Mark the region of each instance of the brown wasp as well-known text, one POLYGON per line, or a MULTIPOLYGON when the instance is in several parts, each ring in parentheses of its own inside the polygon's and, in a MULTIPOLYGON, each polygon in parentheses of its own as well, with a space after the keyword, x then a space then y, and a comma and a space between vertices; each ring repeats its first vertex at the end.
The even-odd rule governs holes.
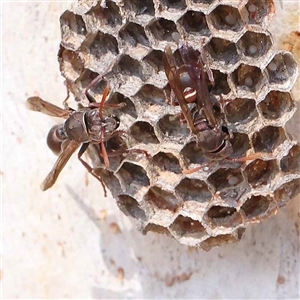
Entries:
POLYGON ((62 124, 53 126, 49 132, 47 138, 47 143, 49 147, 58 157, 52 169, 41 185, 43 192, 53 186, 62 170, 74 152, 81 146, 78 154, 78 158, 91 175, 101 182, 106 197, 106 190, 102 178, 97 175, 92 167, 86 162, 82 158, 83 153, 87 150, 89 144, 99 144, 101 153, 106 167, 109 168, 109 155, 106 150, 105 143, 115 135, 125 133, 117 129, 120 123, 119 119, 113 115, 104 116, 103 111, 106 107, 119 108, 123 107, 126 103, 112 104, 107 104, 106 99, 109 93, 109 87, 107 86, 104 91, 101 102, 97 103, 93 97, 89 94, 89 90, 103 77, 99 75, 90 83, 86 89, 85 94, 90 101, 92 101, 88 107, 77 110, 69 108, 64 109, 43 100, 39 97, 32 97, 28 98, 26 103, 28 108, 34 111, 38 111, 50 116, 59 117, 67 120, 62 124))
POLYGON ((164 67, 170 86, 178 101, 185 119, 195 137, 198 145, 203 151, 205 156, 212 159, 223 159, 229 156, 233 151, 232 146, 229 140, 231 137, 228 130, 223 124, 222 119, 216 115, 215 109, 217 102, 214 96, 209 93, 208 80, 214 85, 212 71, 203 63, 203 59, 196 50, 186 44, 179 47, 179 51, 183 64, 181 67, 177 68, 175 60, 171 49, 168 45, 165 50, 164 61, 164 67), (191 110, 188 103, 195 103, 195 105, 191 110))
MULTIPOLYGON (((217 100, 209 91, 209 85, 214 85, 213 73, 205 61, 205 53, 200 53, 184 42, 179 48, 179 54, 184 64, 177 68, 175 58, 170 47, 166 46, 164 58, 164 67, 171 89, 178 101, 183 115, 192 132, 196 138, 197 145, 202 149, 204 156, 212 160, 221 160, 225 159, 236 162, 242 162, 262 157, 261 153, 256 153, 246 157, 234 158, 228 158, 233 152, 233 148, 230 140, 233 136, 225 125, 222 116, 224 112, 225 102, 221 96, 219 104, 217 100), (190 108, 191 103, 194 103, 194 107, 190 108)), ((192 173, 202 168, 202 166, 189 170, 185 170, 184 173, 192 173)))

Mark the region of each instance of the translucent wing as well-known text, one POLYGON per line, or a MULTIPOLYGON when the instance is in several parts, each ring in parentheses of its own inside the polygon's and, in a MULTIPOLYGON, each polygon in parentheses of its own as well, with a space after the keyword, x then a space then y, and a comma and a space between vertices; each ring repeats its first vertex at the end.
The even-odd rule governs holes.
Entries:
POLYGON ((191 130, 195 133, 196 131, 194 125, 193 118, 185 99, 183 92, 183 89, 180 80, 180 75, 178 71, 177 73, 177 69, 171 48, 168 45, 165 50, 164 61, 164 69, 170 85, 178 101, 181 108, 183 114, 191 130))
POLYGON ((73 140, 65 140, 63 143, 63 149, 59 156, 58 157, 52 169, 43 182, 40 188, 44 191, 48 189, 53 186, 53 185, 56 181, 60 173, 65 166, 68 161, 73 154, 79 147, 82 144, 73 140))
POLYGON ((41 99, 40 97, 35 96, 33 97, 29 97, 26 102, 26 104, 27 108, 33 111, 38 111, 50 116, 58 117, 67 119, 69 117, 70 113, 69 111, 61 108, 55 105, 41 99))

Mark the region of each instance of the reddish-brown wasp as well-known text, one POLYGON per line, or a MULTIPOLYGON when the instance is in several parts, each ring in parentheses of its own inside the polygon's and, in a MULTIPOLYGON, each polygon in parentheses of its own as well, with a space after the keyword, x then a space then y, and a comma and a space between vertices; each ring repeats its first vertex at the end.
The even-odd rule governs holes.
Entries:
POLYGON ((102 77, 99 75, 90 83, 85 92, 88 99, 93 101, 88 107, 77 110, 69 108, 63 109, 43 100, 39 97, 32 97, 28 98, 26 103, 28 108, 34 111, 38 111, 51 116, 67 119, 64 123, 59 125, 55 125, 49 132, 47 138, 47 143, 49 147, 58 157, 58 158, 52 169, 41 185, 43 192, 53 186, 62 170, 74 152, 81 146, 78 154, 78 158, 91 175, 101 182, 106 197, 106 190, 102 178, 95 173, 93 168, 86 162, 82 158, 83 153, 86 151, 90 143, 100 145, 101 155, 107 168, 109 167, 109 155, 106 150, 105 143, 114 136, 125 132, 117 130, 120 123, 118 118, 113 115, 104 116, 103 111, 106 107, 117 108, 123 107, 126 103, 121 103, 114 105, 105 103, 109 92, 109 87, 107 86, 104 91, 101 102, 97 103, 89 93, 89 89, 99 81, 102 77))
POLYGON ((216 116, 214 106, 217 102, 213 95, 210 94, 208 86, 208 78, 213 85, 213 78, 211 70, 203 62, 198 52, 186 44, 183 44, 179 49, 180 56, 184 64, 178 69, 171 49, 168 45, 165 50, 164 63, 165 70, 170 86, 178 101, 185 119, 196 139, 198 145, 203 151, 206 156, 212 159, 222 159, 229 156, 232 152, 232 146, 229 141, 230 135, 221 118, 216 116), (188 103, 195 103, 195 105, 191 110, 188 103))
MULTIPOLYGON (((245 157, 230 159, 229 157, 233 151, 232 145, 229 141, 233 136, 225 125, 222 118, 222 113, 224 113, 224 103, 222 97, 219 105, 217 100, 209 91, 209 85, 214 85, 213 75, 208 65, 204 63, 205 59, 205 54, 197 51, 184 42, 179 48, 179 53, 183 62, 183 66, 177 67, 175 58, 170 47, 166 46, 164 58, 164 68, 172 91, 175 95, 180 106, 184 117, 193 134, 195 135, 197 144, 202 150, 205 156, 212 160, 217 160, 228 159, 232 161, 241 162, 254 159, 260 157, 260 154, 256 154, 245 157), (194 103, 194 107, 190 108, 191 103, 194 103)), ((191 173, 196 171, 203 167, 199 167, 191 170, 186 170, 185 173, 191 173)))

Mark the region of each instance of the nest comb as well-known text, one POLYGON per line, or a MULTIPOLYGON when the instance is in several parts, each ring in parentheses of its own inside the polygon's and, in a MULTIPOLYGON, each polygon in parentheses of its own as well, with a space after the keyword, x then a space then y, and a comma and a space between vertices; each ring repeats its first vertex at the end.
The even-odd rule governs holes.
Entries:
POLYGON ((249 223, 258 222, 273 215, 300 191, 299 157, 300 147, 285 130, 284 125, 295 114, 296 106, 290 91, 298 75, 297 63, 289 52, 273 50, 272 37, 267 28, 274 11, 274 3, 270 0, 243 0, 239 1, 221 0, 140 0, 90 1, 78 1, 60 17, 62 38, 59 54, 60 69, 68 88, 83 105, 87 105, 87 99, 81 97, 87 85, 100 73, 104 79, 91 90, 98 100, 108 82, 111 88, 109 103, 125 102, 127 106, 114 112, 121 120, 122 129, 129 133, 124 139, 112 138, 106 146, 111 150, 126 142, 127 147, 147 150, 151 157, 129 153, 122 161, 119 156, 110 158, 111 164, 109 169, 105 168, 98 149, 90 147, 89 151, 93 164, 125 214, 138 220, 143 234, 151 231, 172 236, 180 243, 209 250, 213 247, 239 240, 249 223), (249 152, 264 152, 273 158, 257 159, 243 163, 235 163, 224 161, 210 164, 207 169, 187 175, 182 174, 183 168, 194 168, 206 162, 187 125, 181 123, 178 116, 179 108, 169 104, 170 90, 163 67, 163 53, 166 45, 171 45, 173 50, 177 47, 172 35, 178 33, 194 48, 204 47, 214 76, 215 84, 210 93, 221 95, 227 100, 225 120, 228 127, 233 133, 233 157, 242 156, 249 152))

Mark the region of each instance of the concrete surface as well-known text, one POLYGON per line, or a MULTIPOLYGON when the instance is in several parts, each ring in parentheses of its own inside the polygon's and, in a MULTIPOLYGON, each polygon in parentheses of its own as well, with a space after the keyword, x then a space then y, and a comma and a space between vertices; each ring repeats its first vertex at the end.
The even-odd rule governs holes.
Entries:
MULTIPOLYGON (((2 80, 3 86, 1 108, 2 128, 2 164, 1 168, 2 190, 2 249, 3 261, 1 275, 4 299, 18 298, 45 299, 80 299, 143 299, 179 298, 192 299, 295 299, 299 297, 299 197, 290 202, 287 208, 281 210, 277 215, 262 223, 249 227, 242 241, 207 253, 200 250, 190 249, 165 236, 150 234, 143 237, 135 228, 134 223, 119 211, 113 199, 104 197, 100 184, 88 174, 74 156, 63 171, 55 187, 46 192, 40 192, 39 185, 51 168, 56 158, 46 146, 45 137, 50 127, 58 120, 26 110, 24 103, 28 96, 37 95, 60 106, 66 95, 56 56, 60 39, 59 16, 70 4, 66 2, 47 1, 31 2, 11 2, 2 3, 2 80)), ((272 27, 279 42, 292 30, 299 30, 299 1, 288 2, 283 1, 283 8, 277 5, 278 12, 272 27)), ((295 133, 300 129, 296 115, 291 126, 295 133)))

